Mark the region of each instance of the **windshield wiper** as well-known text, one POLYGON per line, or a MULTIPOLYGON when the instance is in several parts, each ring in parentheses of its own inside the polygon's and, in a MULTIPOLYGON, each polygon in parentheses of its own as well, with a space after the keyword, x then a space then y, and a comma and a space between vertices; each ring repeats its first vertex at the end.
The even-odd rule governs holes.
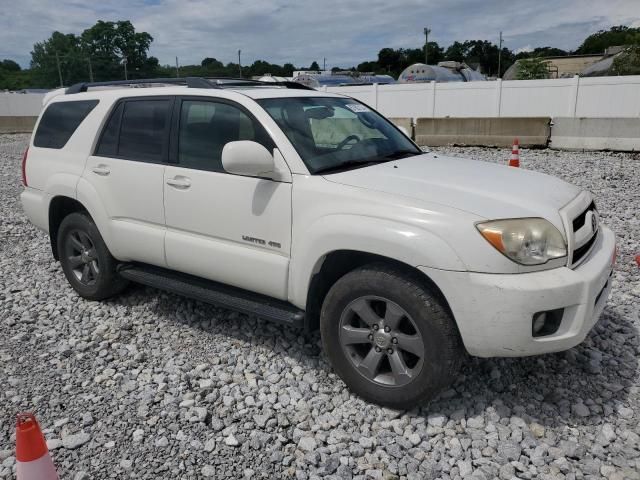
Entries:
POLYGON ((327 173, 335 173, 341 171, 355 168, 359 168, 375 164, 384 163, 393 160, 385 158, 383 159, 377 158, 379 159, 355 160, 350 160, 340 163, 340 164, 322 168, 315 170, 314 174, 327 173))
POLYGON ((384 156, 384 158, 391 159, 399 159, 423 154, 425 152, 417 152, 414 150, 399 150, 384 156))
POLYGON ((375 164, 384 163, 394 160, 423 154, 425 152, 417 152, 414 150, 410 150, 399 150, 386 155, 371 158, 364 160, 349 160, 339 164, 327 167, 325 167, 315 171, 316 174, 323 173, 333 173, 354 168, 359 168, 375 164))

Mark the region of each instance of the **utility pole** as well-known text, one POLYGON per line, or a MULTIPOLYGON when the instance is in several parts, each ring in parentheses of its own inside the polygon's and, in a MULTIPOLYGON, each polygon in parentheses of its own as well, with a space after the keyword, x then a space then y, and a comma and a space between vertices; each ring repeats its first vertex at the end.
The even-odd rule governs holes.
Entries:
POLYGON ((60 62, 58 52, 56 51, 55 55, 59 79, 60 87, 63 87, 63 82, 62 78, 60 62))
POLYGON ((502 31, 500 31, 499 38, 499 48, 498 67, 498 78, 501 78, 501 58, 502 52, 503 38, 502 31))
POLYGON ((178 58, 176 55, 175 59, 176 65, 176 78, 179 78, 180 76, 179 69, 179 65, 178 58))
POLYGON ((125 54, 123 57, 124 72, 125 80, 128 80, 127 63, 127 58, 125 54))
POLYGON ((242 74, 241 59, 241 51, 239 48, 238 53, 238 63, 239 73, 239 77, 242 78, 242 74))
POLYGON ((87 57, 87 58, 89 70, 89 74, 90 82, 94 82, 91 60, 90 56, 87 57))
POLYGON ((429 28, 425 27, 424 29, 425 39, 425 64, 429 65, 428 64, 428 36, 431 31, 429 28))
POLYGON ((326 57, 323 57, 323 71, 326 71, 326 57))

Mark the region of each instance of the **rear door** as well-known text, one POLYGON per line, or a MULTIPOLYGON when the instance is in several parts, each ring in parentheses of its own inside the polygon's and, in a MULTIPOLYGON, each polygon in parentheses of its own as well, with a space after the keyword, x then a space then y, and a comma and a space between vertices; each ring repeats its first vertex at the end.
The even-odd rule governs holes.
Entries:
POLYGON ((221 159, 222 150, 227 142, 241 140, 251 140, 260 143, 273 153, 275 145, 260 123, 243 107, 234 102, 206 97, 191 97, 177 99, 171 162, 165 170, 166 259, 170 268, 278 298, 286 300, 291 234, 291 183, 230 174, 224 171, 221 159))
POLYGON ((120 100, 114 107, 93 155, 88 160, 84 176, 94 187, 109 218, 112 242, 109 246, 117 259, 143 262, 160 266, 166 266, 164 254, 164 223, 163 182, 165 165, 168 157, 170 124, 174 97, 138 97, 120 100))

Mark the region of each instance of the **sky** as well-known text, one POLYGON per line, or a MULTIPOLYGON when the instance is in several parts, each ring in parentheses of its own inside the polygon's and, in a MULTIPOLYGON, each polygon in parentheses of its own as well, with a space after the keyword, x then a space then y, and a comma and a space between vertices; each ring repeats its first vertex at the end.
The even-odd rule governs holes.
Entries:
POLYGON ((297 0, 103 0, 99 2, 83 0, 0 0, 0 58, 11 58, 27 68, 33 44, 48 38, 53 31, 78 34, 98 21, 131 20, 137 31, 147 31, 154 39, 149 54, 159 58, 161 64, 175 64, 176 55, 182 65, 199 63, 205 57, 214 57, 224 62, 237 62, 237 50, 242 49, 242 64, 250 64, 259 59, 281 64, 289 61, 297 66, 307 66, 316 61, 322 66, 325 57, 327 68, 335 66, 348 68, 366 60, 375 60, 381 47, 416 48, 424 44, 423 27, 431 28, 430 40, 446 47, 455 40, 484 39, 498 43, 499 30, 503 31, 504 45, 515 52, 542 46, 552 46, 568 50, 577 48, 587 35, 614 25, 640 26, 640 0, 297 0))

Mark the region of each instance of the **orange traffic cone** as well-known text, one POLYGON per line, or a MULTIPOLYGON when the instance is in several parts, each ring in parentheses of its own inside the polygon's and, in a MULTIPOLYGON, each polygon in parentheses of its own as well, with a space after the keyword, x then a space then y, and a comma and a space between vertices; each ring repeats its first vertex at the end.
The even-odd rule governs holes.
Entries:
POLYGON ((514 143, 512 149, 511 157, 509 161, 508 165, 512 167, 520 167, 519 150, 519 142, 518 138, 514 138, 514 143))
POLYGON ((17 473, 17 480, 58 480, 58 476, 48 450, 45 440, 38 423, 34 415, 30 413, 21 413, 17 415, 16 436, 16 451, 17 473))

